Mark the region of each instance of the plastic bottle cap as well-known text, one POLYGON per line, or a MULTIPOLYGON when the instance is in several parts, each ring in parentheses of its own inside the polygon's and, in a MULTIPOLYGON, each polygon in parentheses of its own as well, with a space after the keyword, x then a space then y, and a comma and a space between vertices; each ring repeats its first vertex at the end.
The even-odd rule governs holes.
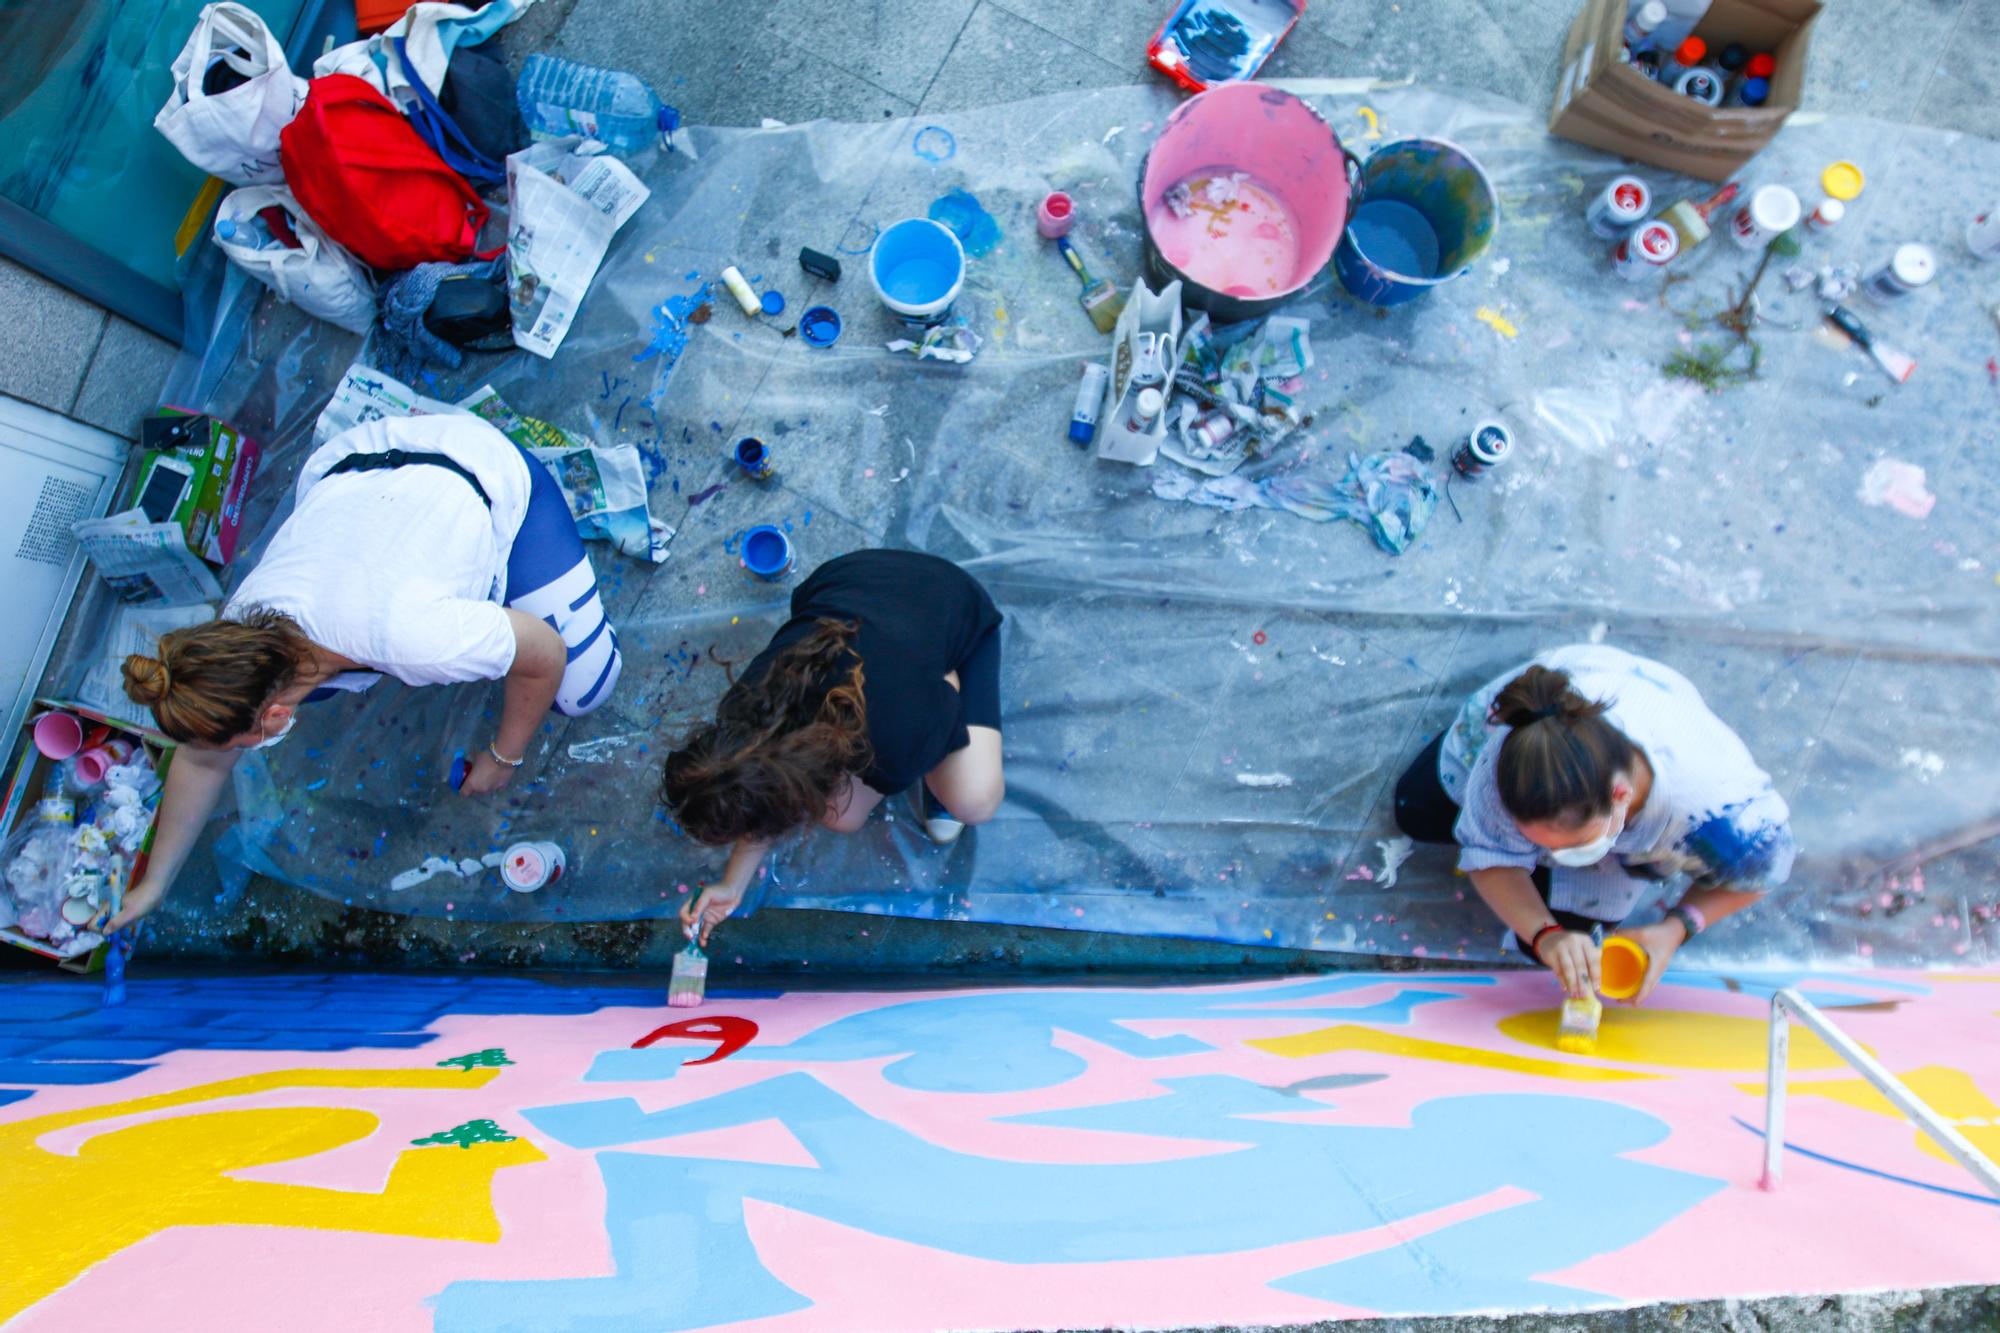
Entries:
POLYGON ((1682 42, 1675 52, 1675 59, 1677 63, 1690 66, 1699 64, 1707 53, 1707 44, 1702 38, 1690 36, 1682 42))
POLYGON ((1750 57, 1745 67, 1745 74, 1755 77, 1770 78, 1776 72, 1776 60, 1770 53, 1760 52, 1750 57))
POLYGON ((1768 101, 1769 93, 1769 80, 1758 77, 1749 77, 1744 80, 1739 93, 1740 99, 1744 105, 1751 106, 1761 105, 1768 101))
POLYGON ((1865 177, 1861 169, 1851 161, 1837 160, 1822 170, 1821 186, 1827 194, 1838 200, 1850 201, 1858 197, 1865 187, 1865 177))
POLYGON ((232 238, 236 233, 237 225, 233 219, 219 219, 216 225, 216 233, 223 238, 232 238))
POLYGON ((1834 226, 1843 219, 1845 210, 1844 205, 1837 199, 1829 197, 1818 205, 1815 216, 1822 226, 1834 226))
POLYGON ((1667 14, 1664 0, 1647 0, 1637 14, 1637 26, 1649 32, 1664 22, 1667 14))
POLYGON ((1162 409, 1164 400, 1160 390, 1149 387, 1141 390, 1136 403, 1137 411, 1141 416, 1149 418, 1159 413, 1162 409))

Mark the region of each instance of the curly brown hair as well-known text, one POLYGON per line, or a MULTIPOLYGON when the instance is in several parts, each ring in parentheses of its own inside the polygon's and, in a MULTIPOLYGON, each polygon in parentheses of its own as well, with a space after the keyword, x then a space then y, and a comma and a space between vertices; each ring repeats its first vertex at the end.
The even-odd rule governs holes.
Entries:
POLYGON ((715 721, 698 726, 665 761, 660 797, 685 832, 707 845, 721 845, 744 839, 767 841, 821 820, 829 804, 850 778, 866 769, 874 757, 867 733, 862 664, 851 648, 857 624, 823 619, 812 633, 779 653, 759 680, 733 683, 718 705, 715 721), (854 663, 839 678, 845 661, 854 663))
POLYGON ((249 607, 230 619, 219 619, 172 631, 160 637, 155 656, 132 654, 123 663, 124 688, 130 700, 150 708, 161 731, 176 741, 221 745, 253 729, 264 706, 312 664, 312 644, 293 617, 264 607, 249 607))

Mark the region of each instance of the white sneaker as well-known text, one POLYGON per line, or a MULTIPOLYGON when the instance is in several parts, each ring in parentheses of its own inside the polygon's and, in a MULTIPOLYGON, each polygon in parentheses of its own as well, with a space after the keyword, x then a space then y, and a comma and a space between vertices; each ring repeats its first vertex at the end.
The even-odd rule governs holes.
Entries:
POLYGON ((911 793, 912 808, 927 836, 937 845, 948 846, 955 842, 964 831, 965 825, 954 817, 937 800, 924 781, 920 779, 911 793))

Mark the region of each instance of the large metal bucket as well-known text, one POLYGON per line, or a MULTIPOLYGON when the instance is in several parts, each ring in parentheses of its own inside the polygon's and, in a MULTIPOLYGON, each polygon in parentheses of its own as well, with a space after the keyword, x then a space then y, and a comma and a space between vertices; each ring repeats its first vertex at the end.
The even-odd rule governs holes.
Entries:
POLYGON ((1154 287, 1181 280, 1184 304, 1226 322, 1264 317, 1305 288, 1331 259, 1352 210, 1354 173, 1359 165, 1324 119, 1303 100, 1277 89, 1249 82, 1220 85, 1189 99, 1173 113, 1149 151, 1140 174, 1139 200, 1145 232, 1145 271, 1154 287), (1179 211, 1168 202, 1175 187, 1190 187, 1192 207, 1179 211), (1232 194, 1240 196, 1234 204, 1217 202, 1232 194))

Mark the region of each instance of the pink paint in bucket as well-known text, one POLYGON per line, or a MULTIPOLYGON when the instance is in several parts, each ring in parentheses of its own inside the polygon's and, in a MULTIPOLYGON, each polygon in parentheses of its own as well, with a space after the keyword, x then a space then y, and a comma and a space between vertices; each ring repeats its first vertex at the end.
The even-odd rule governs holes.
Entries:
POLYGON ((1038 207, 1038 230, 1044 238, 1052 239, 1067 235, 1074 223, 1074 207, 1072 199, 1065 193, 1057 191, 1047 195, 1038 207))
POLYGON ((1146 229, 1147 274, 1159 285, 1181 279, 1184 303, 1227 321, 1262 317, 1309 284, 1331 259, 1351 211, 1351 174, 1359 168, 1325 120, 1301 99, 1264 85, 1234 82, 1198 94, 1175 111, 1148 154, 1141 176, 1140 201, 1146 229))
POLYGON ((82 747, 85 734, 81 721, 71 714, 60 712, 51 712, 38 717, 33 724, 31 735, 37 750, 46 758, 58 761, 67 759, 77 754, 82 747))

